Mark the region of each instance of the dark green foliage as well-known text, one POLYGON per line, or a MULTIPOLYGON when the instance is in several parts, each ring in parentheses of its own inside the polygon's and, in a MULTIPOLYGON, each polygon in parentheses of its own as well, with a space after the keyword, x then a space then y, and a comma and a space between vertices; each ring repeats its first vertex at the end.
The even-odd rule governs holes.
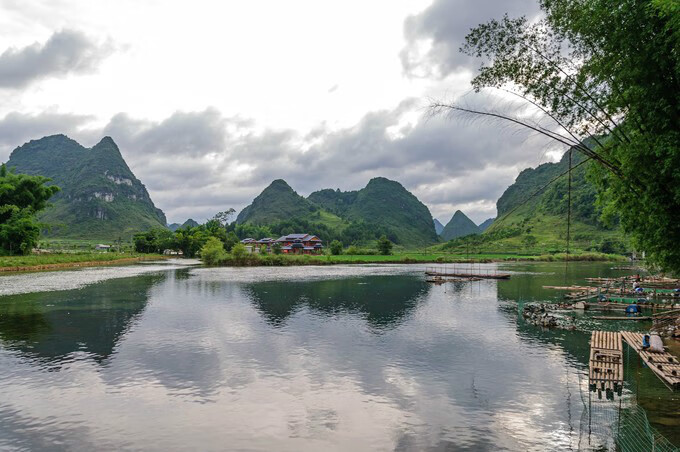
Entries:
POLYGON ((52 178, 52 183, 63 189, 53 199, 53 205, 44 211, 39 220, 52 226, 49 233, 54 236, 86 238, 131 237, 134 233, 154 227, 165 227, 166 221, 163 212, 155 207, 144 186, 132 173, 122 157, 118 148, 111 138, 105 137, 95 147, 87 149, 62 134, 31 141, 14 150, 8 162, 8 167, 14 167, 19 172, 52 178))
POLYGON ((349 210, 356 200, 358 195, 357 191, 342 192, 338 189, 334 190, 330 189, 324 189, 314 192, 309 195, 308 200, 341 217, 347 216, 349 210))
POLYGON ((164 250, 169 249, 176 249, 175 238, 173 232, 165 228, 153 228, 149 230, 141 233, 133 235, 133 240, 135 251, 142 253, 163 253, 164 250))
POLYGON ((275 255, 281 255, 282 253, 282 245, 278 242, 277 242, 272 245, 272 250, 275 255))
POLYGON ((442 231, 440 235, 442 239, 447 241, 456 238, 474 234, 479 234, 480 232, 476 224, 465 215, 462 211, 458 210, 455 213, 442 231))
MULTIPOLYGON (((597 146, 580 151, 591 156, 597 164, 593 170, 605 219, 616 217, 637 248, 647 251, 647 256, 664 269, 680 273, 680 152, 680 7, 677 0, 540 0, 545 18, 534 24, 524 19, 504 19, 479 26, 468 35, 464 49, 470 55, 487 57, 491 64, 484 65, 473 82, 474 88, 505 87, 540 105, 563 125, 561 142, 574 142, 568 137, 607 136, 607 141, 595 139, 597 146)), ((578 214, 590 218, 592 212, 585 210, 578 214)))
POLYGON ((377 248, 381 255, 389 255, 391 254, 393 245, 391 241, 385 236, 381 236, 377 241, 377 248))
POLYGON ((35 219, 35 215, 47 207, 50 198, 59 191, 58 187, 45 185, 51 180, 41 176, 32 176, 8 171, 6 165, 2 164, 0 168, 0 252, 4 254, 28 254, 38 243, 41 228, 35 219))
POLYGON ((332 255, 339 255, 342 253, 343 245, 340 241, 336 240, 333 240, 330 244, 329 248, 332 255))

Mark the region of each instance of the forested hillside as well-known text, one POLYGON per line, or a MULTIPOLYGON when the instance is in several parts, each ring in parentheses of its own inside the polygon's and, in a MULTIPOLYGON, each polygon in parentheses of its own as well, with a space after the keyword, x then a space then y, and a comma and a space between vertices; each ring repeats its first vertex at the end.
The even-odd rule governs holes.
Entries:
POLYGON ((166 225, 165 215, 153 203, 145 187, 134 175, 127 165, 114 141, 109 137, 105 137, 93 148, 86 148, 64 135, 54 135, 31 141, 13 151, 7 164, 8 168, 15 168, 17 173, 46 176, 52 179, 50 183, 59 186, 62 190, 51 199, 52 204, 38 218, 51 227, 46 233, 51 236, 99 239, 129 238, 136 232, 153 227, 166 225))

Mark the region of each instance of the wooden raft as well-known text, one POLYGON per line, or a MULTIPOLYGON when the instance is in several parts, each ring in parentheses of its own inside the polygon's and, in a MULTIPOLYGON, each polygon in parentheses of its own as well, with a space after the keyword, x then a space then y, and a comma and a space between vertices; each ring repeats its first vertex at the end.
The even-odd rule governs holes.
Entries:
POLYGON ((428 276, 450 277, 463 278, 476 278, 477 280, 482 279, 510 279, 511 275, 506 273, 469 273, 447 272, 427 271, 424 273, 428 276))
POLYGON ((598 398, 602 399, 602 392, 604 391, 607 399, 613 400, 615 394, 621 395, 623 386, 623 363, 622 340, 621 333, 615 332, 593 331, 591 335, 590 350, 589 375, 589 387, 590 391, 597 391, 598 398))
POLYGON ((651 352, 642 348, 642 344, 643 334, 631 332, 621 332, 622 336, 628 345, 635 350, 647 365, 670 390, 680 388, 680 363, 677 358, 665 351, 663 353, 651 352))

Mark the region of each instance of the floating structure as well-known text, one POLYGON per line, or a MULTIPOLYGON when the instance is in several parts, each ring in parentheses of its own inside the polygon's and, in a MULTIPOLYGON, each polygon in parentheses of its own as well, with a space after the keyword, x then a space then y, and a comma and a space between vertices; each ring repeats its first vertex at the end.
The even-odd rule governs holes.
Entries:
POLYGON ((648 321, 653 319, 653 317, 649 316, 594 316, 591 318, 598 320, 621 320, 644 321, 648 321))
POLYGON ((511 275, 510 273, 500 273, 495 270, 486 270, 486 272, 479 268, 475 270, 474 269, 461 271, 461 270, 455 268, 452 270, 447 268, 427 267, 424 275, 436 278, 475 278, 476 280, 485 279, 492 279, 503 280, 510 279, 511 275))
POLYGON ((607 400, 613 400, 615 394, 621 397, 623 385, 623 360, 622 337, 621 333, 617 332, 593 331, 591 334, 590 351, 589 372, 589 390, 598 393, 598 398, 602 399, 602 393, 604 390, 607 400))
POLYGON ((636 351, 641 358, 647 365, 668 388, 672 390, 680 388, 680 363, 677 358, 667 352, 652 352, 647 349, 643 348, 643 334, 631 332, 623 332, 619 333, 625 341, 632 349, 636 351))

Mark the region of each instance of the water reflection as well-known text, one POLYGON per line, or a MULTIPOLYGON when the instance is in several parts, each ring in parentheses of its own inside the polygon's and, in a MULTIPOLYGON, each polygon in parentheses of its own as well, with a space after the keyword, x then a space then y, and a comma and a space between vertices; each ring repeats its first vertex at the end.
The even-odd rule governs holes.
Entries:
POLYGON ((359 314, 373 327, 377 330, 395 327, 414 309, 420 297, 426 294, 429 287, 422 277, 410 275, 398 278, 387 276, 373 276, 362 278, 335 279, 312 281, 270 281, 245 285, 244 289, 258 309, 270 324, 280 327, 292 315, 301 309, 306 308, 329 317, 345 314, 359 314))
POLYGON ((110 280, 87 286, 81 289, 55 292, 29 293, 0 299, 0 342, 4 348, 17 351, 26 357, 56 363, 75 352, 84 352, 97 362, 103 361, 112 354, 119 340, 142 313, 146 305, 148 289, 163 279, 163 275, 156 274, 123 279, 110 280))
POLYGON ((561 450, 578 448, 579 419, 584 411, 578 392, 578 372, 582 372, 587 335, 579 332, 544 332, 517 321, 516 306, 498 299, 504 282, 486 281, 428 286, 419 267, 284 269, 196 269, 96 284, 76 291, 1 297, 0 363, 0 449, 277 450, 561 450), (61 372, 53 372, 34 357, 58 360, 61 372), (104 366, 89 357, 90 353, 106 361, 104 366), (47 346, 50 342, 57 344, 58 354, 47 346))

